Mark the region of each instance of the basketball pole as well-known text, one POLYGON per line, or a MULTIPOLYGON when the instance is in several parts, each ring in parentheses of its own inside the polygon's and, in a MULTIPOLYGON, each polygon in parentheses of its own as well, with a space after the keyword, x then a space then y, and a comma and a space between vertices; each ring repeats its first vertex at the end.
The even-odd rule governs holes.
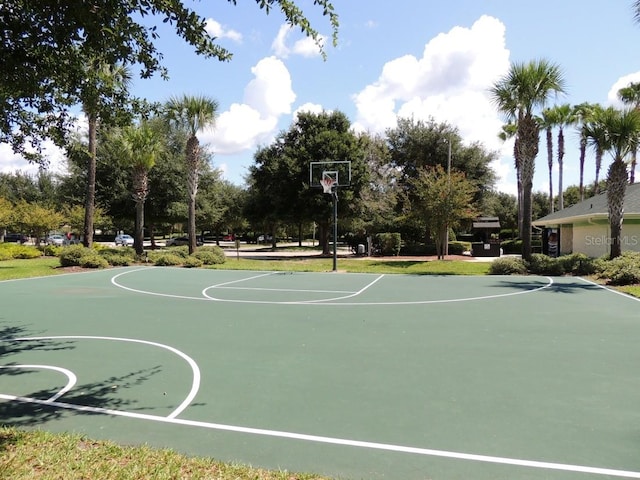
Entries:
POLYGON ((337 192, 337 183, 332 189, 333 211, 333 271, 337 273, 337 212, 337 203, 338 199, 337 192))

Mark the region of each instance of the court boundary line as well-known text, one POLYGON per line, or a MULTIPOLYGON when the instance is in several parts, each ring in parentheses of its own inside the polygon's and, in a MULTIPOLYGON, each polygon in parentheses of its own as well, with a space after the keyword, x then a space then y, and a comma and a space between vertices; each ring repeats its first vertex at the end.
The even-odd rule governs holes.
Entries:
POLYGON ((589 284, 594 285, 609 292, 619 295, 632 300, 640 302, 640 298, 636 297, 635 297, 624 292, 621 292, 617 290, 611 288, 605 285, 599 284, 583 277, 577 277, 579 278, 585 282, 589 284))
MULTIPOLYGON (((167 298, 175 298, 189 300, 211 301, 225 303, 252 304, 285 305, 313 305, 336 306, 387 306, 410 305, 420 305, 450 303, 485 300, 533 293, 550 287, 555 284, 553 278, 548 276, 538 276, 538 278, 545 278, 548 282, 547 284, 528 290, 500 294, 472 297, 447 299, 383 302, 336 302, 336 300, 350 298, 360 294, 387 275, 381 274, 372 282, 360 290, 350 295, 326 299, 312 300, 282 301, 223 299, 207 295, 206 291, 217 287, 272 275, 277 275, 277 271, 222 283, 206 287, 201 291, 202 297, 161 293, 143 290, 125 286, 117 282, 118 278, 127 274, 145 270, 151 267, 146 267, 139 269, 127 270, 112 277, 110 281, 115 287, 136 293, 167 298)), ((474 276, 470 278, 484 278, 488 276, 474 276)), ((315 274, 319 272, 302 272, 315 274)), ((506 276, 489 276, 496 278, 506 276)))
POLYGON ((148 414, 71 404, 65 402, 49 401, 0 393, 0 399, 49 406, 86 413, 125 417, 179 425, 281 438, 378 450, 388 451, 479 462, 541 469, 614 476, 622 478, 635 478, 640 479, 640 472, 607 468, 539 461, 450 451, 355 440, 282 431, 237 426, 176 418, 171 418, 148 414))

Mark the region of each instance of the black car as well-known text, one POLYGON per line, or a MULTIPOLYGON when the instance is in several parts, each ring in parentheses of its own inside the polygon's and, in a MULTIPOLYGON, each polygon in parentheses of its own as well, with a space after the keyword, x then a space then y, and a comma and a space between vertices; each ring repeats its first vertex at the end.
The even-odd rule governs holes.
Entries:
POLYGON ((7 233, 4 237, 4 241, 7 242, 21 243, 25 243, 29 240, 28 237, 22 234, 14 233, 7 233))

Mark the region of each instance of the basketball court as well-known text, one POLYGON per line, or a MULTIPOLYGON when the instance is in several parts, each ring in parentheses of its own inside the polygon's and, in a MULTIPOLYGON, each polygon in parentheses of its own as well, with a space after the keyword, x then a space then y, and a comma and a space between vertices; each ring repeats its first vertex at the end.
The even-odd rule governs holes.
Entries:
POLYGON ((126 267, 78 274, 0 282, 2 353, 0 364, 0 407, 4 424, 55 431, 71 431, 128 444, 145 444, 273 469, 316 473, 340 479, 529 479, 640 478, 639 434, 640 416, 640 325, 637 300, 605 289, 579 278, 430 276, 229 271, 154 267, 126 267))

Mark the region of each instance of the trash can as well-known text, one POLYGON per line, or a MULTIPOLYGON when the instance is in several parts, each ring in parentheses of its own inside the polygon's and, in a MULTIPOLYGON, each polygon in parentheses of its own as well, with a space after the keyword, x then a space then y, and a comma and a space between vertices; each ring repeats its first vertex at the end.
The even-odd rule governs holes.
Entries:
POLYGON ((358 244, 357 247, 357 255, 365 255, 365 245, 363 244, 358 244))

